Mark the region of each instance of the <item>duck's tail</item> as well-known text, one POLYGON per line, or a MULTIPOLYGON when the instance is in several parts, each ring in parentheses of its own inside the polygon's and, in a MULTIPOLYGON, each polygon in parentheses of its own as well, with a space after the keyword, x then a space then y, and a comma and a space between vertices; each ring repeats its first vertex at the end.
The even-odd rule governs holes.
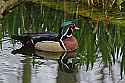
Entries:
POLYGON ((12 35, 11 38, 15 40, 19 41, 23 43, 31 39, 31 37, 29 36, 17 35, 12 35))

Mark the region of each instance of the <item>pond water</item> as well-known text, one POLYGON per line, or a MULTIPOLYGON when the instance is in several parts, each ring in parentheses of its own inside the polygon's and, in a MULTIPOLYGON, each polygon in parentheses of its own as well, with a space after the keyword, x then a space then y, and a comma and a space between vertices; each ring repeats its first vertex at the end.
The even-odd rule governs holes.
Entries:
MULTIPOLYGON (((19 42, 11 39, 12 34, 13 35, 20 35, 24 33, 40 32, 47 31, 54 32, 58 32, 58 30, 62 23, 64 19, 64 12, 60 10, 56 10, 52 8, 43 5, 39 5, 28 3, 21 5, 10 11, 10 13, 5 16, 0 22, 0 44, 1 48, 0 53, 0 83, 125 83, 124 75, 125 71, 125 46, 125 25, 124 12, 115 14, 115 15, 110 13, 105 15, 99 16, 93 16, 93 18, 83 16, 79 15, 79 18, 76 19, 76 22, 80 28, 81 29, 77 31, 73 34, 77 39, 79 44, 79 48, 74 52, 54 53, 44 52, 35 50, 35 51, 31 49, 21 48, 22 44, 19 42)), ((73 14, 67 14, 68 18, 73 20, 74 17, 73 14)))

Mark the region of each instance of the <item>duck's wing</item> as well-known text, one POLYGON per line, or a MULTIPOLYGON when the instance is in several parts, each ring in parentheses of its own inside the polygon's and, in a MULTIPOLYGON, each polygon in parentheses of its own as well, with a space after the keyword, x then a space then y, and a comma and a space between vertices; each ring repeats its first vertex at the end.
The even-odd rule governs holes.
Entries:
POLYGON ((35 43, 43 41, 58 41, 59 39, 58 38, 58 34, 54 33, 49 33, 51 32, 47 33, 43 33, 32 36, 32 39, 34 42, 35 43))
POLYGON ((12 35, 12 37, 11 38, 15 40, 17 40, 23 43, 30 40, 33 40, 34 44, 35 43, 42 41, 58 41, 58 34, 57 33, 49 32, 44 32, 40 33, 25 33, 22 35, 12 35))
POLYGON ((23 36, 25 36, 36 37, 39 36, 55 36, 59 35, 53 32, 40 32, 38 33, 24 33, 23 36))

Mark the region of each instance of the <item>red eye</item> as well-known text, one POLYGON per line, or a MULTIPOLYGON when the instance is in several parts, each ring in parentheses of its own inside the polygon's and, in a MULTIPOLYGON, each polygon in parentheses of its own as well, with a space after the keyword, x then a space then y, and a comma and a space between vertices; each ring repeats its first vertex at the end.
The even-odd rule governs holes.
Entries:
POLYGON ((79 29, 76 24, 72 24, 68 26, 70 27, 69 28, 73 30, 78 29, 79 29))
POLYGON ((70 29, 74 29, 74 25, 70 25, 69 27, 70 29))
POLYGON ((73 25, 73 29, 75 29, 76 25, 74 23, 73 25))

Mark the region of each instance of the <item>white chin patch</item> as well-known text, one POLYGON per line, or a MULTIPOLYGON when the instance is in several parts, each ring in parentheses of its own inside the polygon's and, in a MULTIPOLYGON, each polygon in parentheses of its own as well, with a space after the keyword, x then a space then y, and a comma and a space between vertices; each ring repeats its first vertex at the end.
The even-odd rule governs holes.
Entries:
POLYGON ((71 35, 65 35, 68 37, 72 37, 72 33, 71 35))
POLYGON ((77 27, 75 27, 75 29, 80 29, 77 27))

